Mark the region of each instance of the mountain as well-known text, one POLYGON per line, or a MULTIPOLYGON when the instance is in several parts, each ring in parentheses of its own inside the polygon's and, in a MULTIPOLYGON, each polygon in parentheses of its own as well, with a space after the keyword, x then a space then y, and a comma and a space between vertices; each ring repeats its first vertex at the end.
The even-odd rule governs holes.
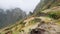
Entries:
POLYGON ((36 7, 33 13, 30 12, 30 16, 29 16, 26 18, 22 20, 18 21, 17 22, 17 23, 8 27, 1 29, 0 32, 2 34, 60 34, 60 0, 41 0, 41 1, 36 7))
POLYGON ((19 8, 15 8, 13 9, 8 9, 5 11, 2 9, 0 9, 0 17, 1 15, 0 20, 0 28, 2 28, 16 23, 16 21, 20 21, 18 20, 22 19, 26 17, 26 13, 22 10, 19 8))
POLYGON ((41 0, 39 4, 38 2, 38 4, 34 10, 34 13, 37 13, 38 11, 38 13, 46 9, 48 9, 56 6, 60 6, 60 0, 41 0))

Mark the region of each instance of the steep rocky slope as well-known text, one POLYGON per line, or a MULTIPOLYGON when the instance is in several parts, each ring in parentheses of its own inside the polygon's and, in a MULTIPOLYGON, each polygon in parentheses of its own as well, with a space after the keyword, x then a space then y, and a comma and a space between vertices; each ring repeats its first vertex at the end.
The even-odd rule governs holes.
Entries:
POLYGON ((21 22, 19 24, 16 24, 10 27, 7 27, 7 28, 3 29, 0 30, 1 31, 1 34, 5 34, 6 33, 8 34, 8 33, 12 33, 12 34, 34 34, 36 32, 32 31, 33 29, 38 30, 39 29, 39 30, 42 29, 41 31, 46 30, 44 32, 41 32, 45 34, 56 34, 60 32, 60 24, 59 23, 55 22, 56 21, 48 17, 42 17, 42 16, 41 17, 32 17, 33 18, 27 19, 27 20, 24 20, 24 22, 21 22), (32 31, 32 32, 31 31, 32 31))
POLYGON ((39 8, 33 11, 36 11, 34 12, 34 15, 31 16, 27 18, 20 21, 18 21, 19 22, 13 25, 5 28, 6 28, 2 29, 0 31, 1 34, 60 34, 60 0, 41 0, 42 3, 39 4, 39 8), (41 9, 40 9, 40 5, 42 5, 41 9), (47 3, 46 6, 45 3, 47 3), (49 7, 48 9, 47 7, 49 7), (43 3, 43 2, 45 2, 43 3), (35 13, 35 12, 37 12, 35 13), (56 3, 57 3, 57 4, 56 3), (40 12, 40 13, 39 13, 40 12), (39 13, 39 14, 38 13, 39 13), (38 16, 37 16, 38 15, 38 16), (42 16, 43 15, 43 16, 42 16))
POLYGON ((51 8, 58 6, 60 6, 60 0, 40 0, 40 2, 36 7, 34 10, 34 12, 35 14, 44 10, 51 8))

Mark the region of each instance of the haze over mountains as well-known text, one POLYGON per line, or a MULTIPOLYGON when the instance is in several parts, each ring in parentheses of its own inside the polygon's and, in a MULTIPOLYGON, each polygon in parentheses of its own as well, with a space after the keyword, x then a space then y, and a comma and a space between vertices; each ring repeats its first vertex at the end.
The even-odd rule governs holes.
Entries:
POLYGON ((40 1, 41 0, 0 0, 0 28, 7 27, 5 26, 11 25, 17 23, 15 22, 26 17, 26 12, 27 14, 31 11, 32 12, 36 6, 40 1))
POLYGON ((29 13, 29 11, 33 11, 36 6, 40 1, 41 0, 0 0, 0 8, 7 9, 12 8, 10 9, 18 7, 25 11, 25 12, 29 13))
POLYGON ((7 9, 5 12, 4 9, 0 9, 0 28, 2 28, 13 24, 17 22, 15 21, 20 21, 18 20, 22 19, 26 17, 26 13, 22 10, 19 8, 16 8, 12 9, 7 9))

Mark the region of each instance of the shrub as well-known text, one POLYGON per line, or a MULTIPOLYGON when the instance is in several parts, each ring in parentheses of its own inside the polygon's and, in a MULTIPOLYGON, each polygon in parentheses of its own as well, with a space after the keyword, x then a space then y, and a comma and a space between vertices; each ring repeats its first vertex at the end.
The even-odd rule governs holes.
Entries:
POLYGON ((48 15, 49 17, 54 19, 58 19, 58 15, 54 14, 56 13, 52 13, 48 15))

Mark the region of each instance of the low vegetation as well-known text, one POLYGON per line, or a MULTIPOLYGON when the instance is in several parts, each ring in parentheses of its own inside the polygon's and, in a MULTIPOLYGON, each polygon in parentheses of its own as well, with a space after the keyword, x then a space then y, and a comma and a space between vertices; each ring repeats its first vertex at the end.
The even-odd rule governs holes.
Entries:
MULTIPOLYGON (((1 30, 0 33, 1 34, 42 34, 40 33, 44 34, 42 33, 47 34, 56 34, 58 33, 56 32, 60 32, 60 3, 59 5, 60 1, 60 0, 41 0, 41 1, 36 8, 33 13, 29 12, 31 13, 29 14, 31 17, 27 17, 27 19, 23 19, 21 22, 21 20, 17 22, 16 21, 16 25, 15 23, 14 25, 1 30), (33 18, 31 15, 35 16, 33 18), (33 32, 33 30, 34 30, 34 31, 33 32), (47 33, 44 33, 45 32, 47 33)), ((18 20, 19 20, 19 19, 18 18, 18 20)), ((59 33, 59 34, 60 34, 60 33, 59 33)))

